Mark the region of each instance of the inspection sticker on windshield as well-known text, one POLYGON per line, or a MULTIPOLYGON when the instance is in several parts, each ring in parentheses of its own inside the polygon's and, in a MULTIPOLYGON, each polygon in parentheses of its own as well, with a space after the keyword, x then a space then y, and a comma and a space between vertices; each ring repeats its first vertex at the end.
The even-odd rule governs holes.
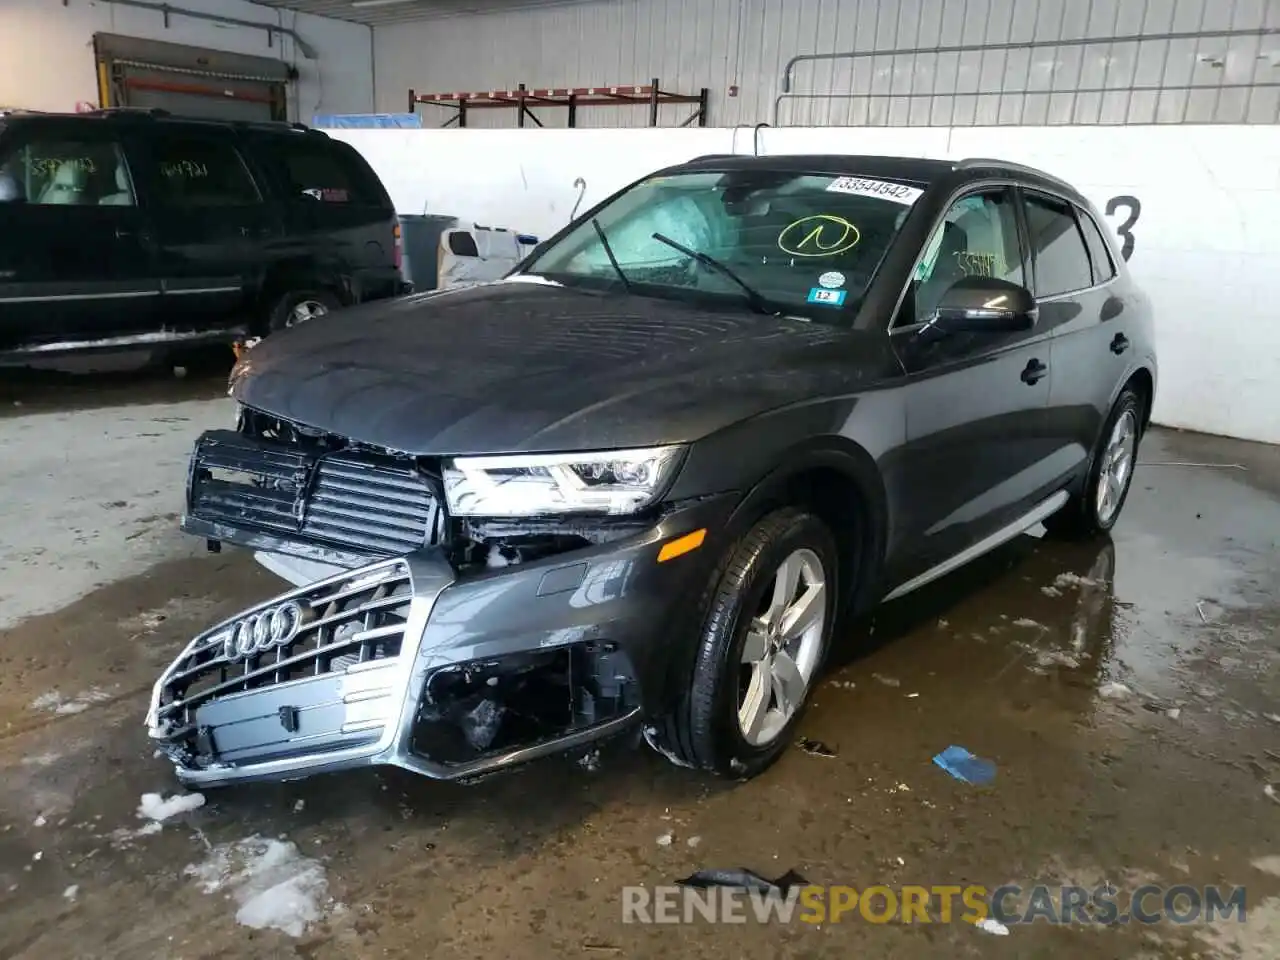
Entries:
POLYGON ((821 287, 831 289, 844 287, 846 277, 841 273, 837 271, 829 271, 824 273, 818 278, 818 282, 821 287))
POLYGON ((843 305, 847 295, 847 291, 815 287, 810 290, 806 299, 808 303, 839 307, 843 305))
POLYGON ((854 195, 876 197, 911 206, 923 193, 922 189, 894 182, 845 176, 837 178, 826 187, 827 192, 836 192, 854 195))

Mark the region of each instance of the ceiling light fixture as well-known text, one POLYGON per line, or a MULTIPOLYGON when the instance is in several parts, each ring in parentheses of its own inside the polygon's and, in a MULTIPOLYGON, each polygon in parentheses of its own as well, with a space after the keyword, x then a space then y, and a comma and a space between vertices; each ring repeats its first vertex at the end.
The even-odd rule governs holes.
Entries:
POLYGON ((351 6, 354 8, 365 8, 387 6, 411 2, 413 0, 352 0, 351 6))

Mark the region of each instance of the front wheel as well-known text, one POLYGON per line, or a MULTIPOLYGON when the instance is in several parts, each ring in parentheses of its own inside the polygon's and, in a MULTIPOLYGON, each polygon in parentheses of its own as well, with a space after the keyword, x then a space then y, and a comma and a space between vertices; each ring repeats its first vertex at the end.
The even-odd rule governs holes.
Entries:
POLYGON ((273 305, 268 317, 268 332, 276 332, 310 320, 326 316, 341 307, 340 301, 331 293, 321 290, 290 291, 280 297, 273 305))
POLYGON ((690 683, 676 712, 647 732, 651 744, 677 763, 745 780, 770 767, 788 745, 828 651, 836 611, 837 549, 830 531, 817 517, 798 508, 783 508, 763 519, 729 550, 710 585, 690 683))
POLYGON ((1100 445, 1094 455, 1085 487, 1058 512, 1045 521, 1046 528, 1051 534, 1070 539, 1086 539, 1108 533, 1117 521, 1128 495, 1136 463, 1144 408, 1142 397, 1133 388, 1126 388, 1114 404, 1103 431, 1100 445))

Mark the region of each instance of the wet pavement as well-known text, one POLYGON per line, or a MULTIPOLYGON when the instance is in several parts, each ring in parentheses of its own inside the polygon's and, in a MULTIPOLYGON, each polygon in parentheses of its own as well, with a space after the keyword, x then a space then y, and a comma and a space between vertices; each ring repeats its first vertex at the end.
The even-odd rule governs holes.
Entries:
MULTIPOLYGON (((146 553, 98 574, 104 585, 68 588, 75 601, 0 630, 0 958, 406 957, 1082 957, 1270 959, 1280 956, 1280 802, 1265 792, 1280 776, 1280 450, 1159 431, 1145 441, 1133 492, 1111 542, 1070 546, 1027 537, 946 581, 883 609, 850 633, 800 730, 836 756, 792 750, 767 774, 747 784, 713 782, 622 741, 607 747, 594 770, 558 758, 468 787, 435 784, 396 772, 363 772, 208 792, 204 805, 159 822, 138 815, 143 794, 181 794, 166 764, 152 756, 141 721, 152 679, 192 633, 284 586, 242 554, 202 555, 166 523, 148 526, 146 553), (968 924, 873 924, 853 914, 840 924, 622 924, 622 887, 667 884, 703 867, 746 867, 771 878, 793 868, 812 883, 869 886, 1030 883, 1245 885, 1248 922, 1112 927, 1015 926, 999 937, 968 924), (978 787, 949 778, 930 758, 953 743, 995 763, 995 781, 978 787)), ((153 515, 175 512, 181 484, 166 432, 156 467, 134 452, 136 479, 121 473, 109 498, 85 476, 82 504, 144 496, 153 515)), ((221 420, 224 403, 183 398, 184 432, 221 420)), ((130 532, 103 509, 89 538, 128 553, 130 532)), ((46 554, 32 574, 46 594, 67 574, 46 554)), ((23 536, 36 541, 48 513, 33 499, 23 536)), ((21 592, 23 564, 13 565, 0 592, 21 592)), ((164 405, 135 407, 131 417, 163 417, 164 405)), ((0 449, 22 422, 0 422, 0 449)), ((11 458, 2 455, 0 481, 9 493, 11 458)))

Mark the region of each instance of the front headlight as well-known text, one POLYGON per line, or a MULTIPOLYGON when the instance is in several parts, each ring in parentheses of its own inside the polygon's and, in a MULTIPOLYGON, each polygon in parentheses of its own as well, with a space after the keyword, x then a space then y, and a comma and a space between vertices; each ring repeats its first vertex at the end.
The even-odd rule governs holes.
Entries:
POLYGON ((679 462, 682 448, 674 446, 652 448, 565 454, 458 457, 443 464, 443 478, 449 510, 453 516, 526 517, 572 513, 631 514, 654 502, 664 492, 679 462))

